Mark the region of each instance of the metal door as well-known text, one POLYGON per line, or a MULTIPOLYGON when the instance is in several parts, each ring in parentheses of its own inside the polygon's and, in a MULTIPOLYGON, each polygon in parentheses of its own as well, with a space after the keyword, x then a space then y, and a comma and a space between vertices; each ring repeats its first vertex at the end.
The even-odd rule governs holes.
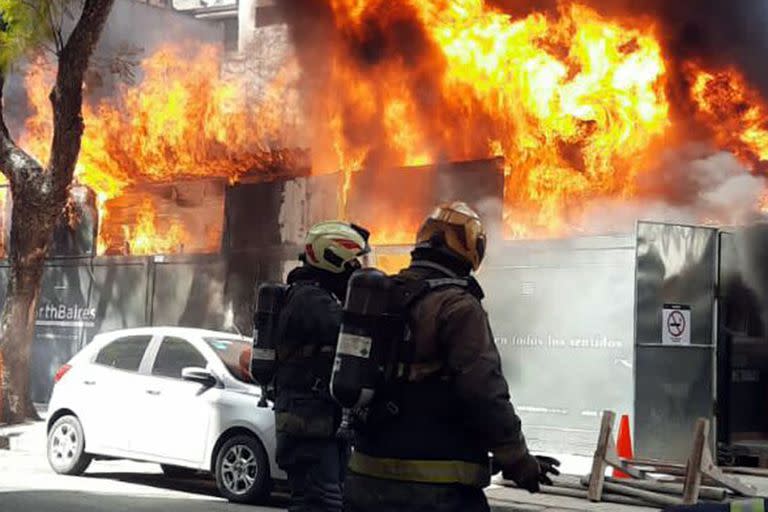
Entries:
POLYGON ((717 230, 712 228, 645 222, 638 222, 636 234, 635 341, 635 449, 639 456, 681 462, 686 460, 690 449, 691 435, 696 419, 700 417, 714 418, 715 390, 715 321, 718 243, 717 230))

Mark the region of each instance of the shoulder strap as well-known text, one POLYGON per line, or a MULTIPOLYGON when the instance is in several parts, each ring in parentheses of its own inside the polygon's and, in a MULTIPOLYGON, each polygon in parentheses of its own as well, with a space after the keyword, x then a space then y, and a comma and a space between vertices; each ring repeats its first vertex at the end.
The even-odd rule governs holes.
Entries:
MULTIPOLYGON (((289 345, 285 343, 287 324, 284 318, 279 323, 277 336, 281 343, 282 351, 278 350, 278 352, 282 357, 278 358, 284 362, 298 357, 315 359, 322 353, 329 353, 333 354, 333 351, 329 351, 326 346, 312 343, 308 344, 304 343, 296 343, 289 345)), ((336 295, 321 286, 319 282, 313 281, 298 281, 288 284, 282 308, 291 300, 291 295, 301 288, 308 286, 313 286, 328 294, 334 300, 338 302, 339 300, 336 295)))
MULTIPOLYGON (((448 277, 428 279, 411 279, 396 277, 394 279, 397 285, 395 289, 395 311, 401 314, 405 324, 405 338, 409 339, 409 327, 408 312, 415 303, 431 292, 441 289, 455 287, 466 290, 480 301, 483 297, 482 289, 473 277, 464 278, 454 277, 448 277)), ((400 364, 399 376, 410 380, 417 379, 422 376, 438 374, 443 369, 443 363, 436 361, 418 364, 413 363, 413 347, 409 345, 410 350, 400 364)))
POLYGON ((407 311, 416 302, 430 292, 443 288, 452 287, 458 287, 471 290, 472 282, 468 279, 445 277, 447 278, 424 279, 407 279, 396 277, 394 279, 396 283, 394 301, 396 311, 407 311))
POLYGON ((288 285, 288 289, 286 293, 286 303, 288 299, 288 294, 295 289, 302 287, 308 286, 312 286, 317 288, 326 293, 333 298, 336 302, 341 302, 339 298, 331 291, 321 285, 320 282, 316 281, 306 280, 308 281, 297 281, 288 285))
POLYGON ((426 281, 428 284, 431 290, 447 287, 454 286, 464 288, 469 288, 469 283, 468 279, 456 278, 437 278, 435 279, 430 279, 426 281))

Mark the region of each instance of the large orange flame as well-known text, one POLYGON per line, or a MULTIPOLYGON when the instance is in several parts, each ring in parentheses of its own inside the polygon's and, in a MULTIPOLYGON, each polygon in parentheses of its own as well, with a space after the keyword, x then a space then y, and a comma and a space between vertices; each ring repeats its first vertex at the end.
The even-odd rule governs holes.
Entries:
MULTIPOLYGON (((165 45, 141 63, 141 82, 136 86, 121 86, 115 99, 104 100, 95 105, 84 104, 85 129, 75 180, 92 188, 98 196, 102 225, 110 222, 108 201, 124 193, 127 187, 137 184, 169 181, 191 177, 222 177, 234 181, 247 172, 257 172, 270 163, 271 147, 288 145, 283 139, 283 115, 282 93, 297 70, 288 63, 264 94, 266 100, 257 101, 248 94, 246 76, 222 76, 220 51, 216 46, 181 42, 165 45)), ((48 155, 52 122, 48 93, 53 79, 53 69, 42 60, 29 67, 26 84, 30 102, 35 113, 27 122, 21 145, 40 160, 48 155)), ((176 224, 163 233, 153 227, 154 211, 150 202, 144 202, 141 213, 132 225, 124 225, 122 230, 132 238, 131 253, 177 252, 183 245, 183 227, 176 224)), ((103 253, 109 245, 102 229, 98 252, 103 253)))
POLYGON ((768 161, 768 109, 759 93, 747 84, 743 75, 734 69, 709 72, 697 66, 689 65, 689 75, 692 80, 691 92, 698 108, 698 116, 703 123, 714 131, 718 144, 731 150, 744 160, 755 164, 761 161, 768 161))
POLYGON ((144 200, 134 226, 123 226, 124 238, 130 245, 128 253, 136 255, 142 255, 160 253, 172 253, 183 252, 183 245, 189 242, 187 233, 180 223, 172 220, 167 226, 160 227, 154 207, 150 201, 144 200))
MULTIPOLYGON (((309 133, 314 173, 339 172, 339 216, 346 215, 356 172, 364 168, 389 169, 446 161, 505 157, 504 218, 508 236, 558 236, 579 230, 585 208, 595 200, 632 198, 638 191, 638 177, 656 167, 659 150, 678 137, 667 94, 669 62, 650 18, 606 18, 590 7, 562 0, 557 11, 514 17, 479 0, 328 0, 336 31, 330 34, 322 76, 312 76, 312 86, 304 89, 301 133, 309 133)), ((220 53, 212 47, 178 42, 161 48, 143 62, 138 86, 121 88, 116 98, 85 106, 86 131, 76 178, 96 190, 103 213, 102 223, 111 223, 106 204, 135 184, 204 176, 234 179, 264 166, 270 148, 298 144, 285 130, 285 97, 299 73, 312 74, 289 60, 266 95, 255 101, 248 93, 247 76, 222 76, 220 53)), ((768 109, 764 100, 736 70, 714 70, 691 64, 686 68, 694 116, 713 133, 716 146, 732 151, 757 172, 760 162, 768 160, 768 109)), ((187 235, 179 224, 164 225, 151 204, 143 204, 141 215, 123 229, 134 253, 181 251, 187 235)), ((27 87, 36 115, 29 120, 22 145, 43 159, 50 136, 50 113, 45 82, 51 78, 49 69, 37 63, 27 75, 27 87)), ((378 243, 408 243, 419 219, 388 216, 370 227, 378 243)))
MULTIPOLYGON (((335 111, 345 113, 344 124, 356 126, 376 126, 374 149, 387 154, 386 164, 400 166, 433 161, 438 156, 459 159, 504 155, 509 166, 505 194, 507 225, 516 234, 560 234, 568 228, 569 214, 589 199, 632 195, 635 175, 642 170, 653 142, 670 126, 665 88, 665 65, 660 45, 646 22, 624 24, 604 19, 593 10, 576 4, 561 7, 557 17, 535 14, 517 20, 476 0, 393 2, 397 8, 377 0, 333 0, 331 4, 341 31, 353 39, 366 29, 365 20, 397 11, 407 12, 409 3, 434 51, 415 64, 392 60, 367 68, 339 54, 331 87, 353 92, 348 95, 335 95, 335 111), (415 98, 423 84, 435 86, 428 100, 415 98)), ((340 145, 367 152, 372 140, 365 140, 367 147, 348 136, 340 145)))

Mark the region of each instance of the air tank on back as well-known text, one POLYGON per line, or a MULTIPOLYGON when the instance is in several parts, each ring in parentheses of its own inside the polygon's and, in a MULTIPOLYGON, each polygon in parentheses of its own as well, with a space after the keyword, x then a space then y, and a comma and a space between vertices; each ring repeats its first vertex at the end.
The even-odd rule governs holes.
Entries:
POLYGON ((387 275, 376 269, 363 269, 356 272, 350 279, 337 346, 331 381, 331 394, 345 408, 363 407, 370 402, 381 379, 387 356, 388 347, 382 345, 389 341, 380 333, 387 319, 393 282, 387 275))
POLYGON ((278 323, 280 312, 282 308, 287 290, 287 286, 279 283, 266 283, 259 286, 257 294, 257 304, 254 316, 254 332, 251 365, 251 373, 254 380, 261 386, 268 386, 273 379, 276 367, 276 347, 279 342, 278 338, 279 334, 278 323))

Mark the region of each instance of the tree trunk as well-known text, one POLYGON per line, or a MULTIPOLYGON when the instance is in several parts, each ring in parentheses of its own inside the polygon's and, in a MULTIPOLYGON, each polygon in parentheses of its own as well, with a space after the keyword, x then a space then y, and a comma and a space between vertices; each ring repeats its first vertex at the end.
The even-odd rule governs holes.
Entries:
MULTIPOLYGON (((43 209, 33 199, 37 194, 25 192, 17 194, 13 204, 10 252, 11 270, 3 312, 0 322, 0 353, 3 363, 1 381, 4 394, 3 407, 1 418, 8 423, 17 423, 38 417, 29 394, 31 349, 34 334, 37 304, 47 248, 56 218, 56 204, 43 209)), ((44 178, 44 173, 36 175, 44 178)))
POLYGON ((80 148, 84 127, 82 116, 83 82, 88 63, 115 0, 84 0, 79 19, 65 43, 58 32, 54 31, 59 62, 54 89, 51 93, 54 124, 50 160, 45 168, 15 144, 4 121, 2 94, 5 70, 0 69, 0 169, 9 181, 13 203, 11 224, 10 253, 11 272, 0 323, 0 422, 16 423, 38 418, 29 394, 31 350, 34 334, 37 304, 46 255, 56 221, 65 206, 80 148))

